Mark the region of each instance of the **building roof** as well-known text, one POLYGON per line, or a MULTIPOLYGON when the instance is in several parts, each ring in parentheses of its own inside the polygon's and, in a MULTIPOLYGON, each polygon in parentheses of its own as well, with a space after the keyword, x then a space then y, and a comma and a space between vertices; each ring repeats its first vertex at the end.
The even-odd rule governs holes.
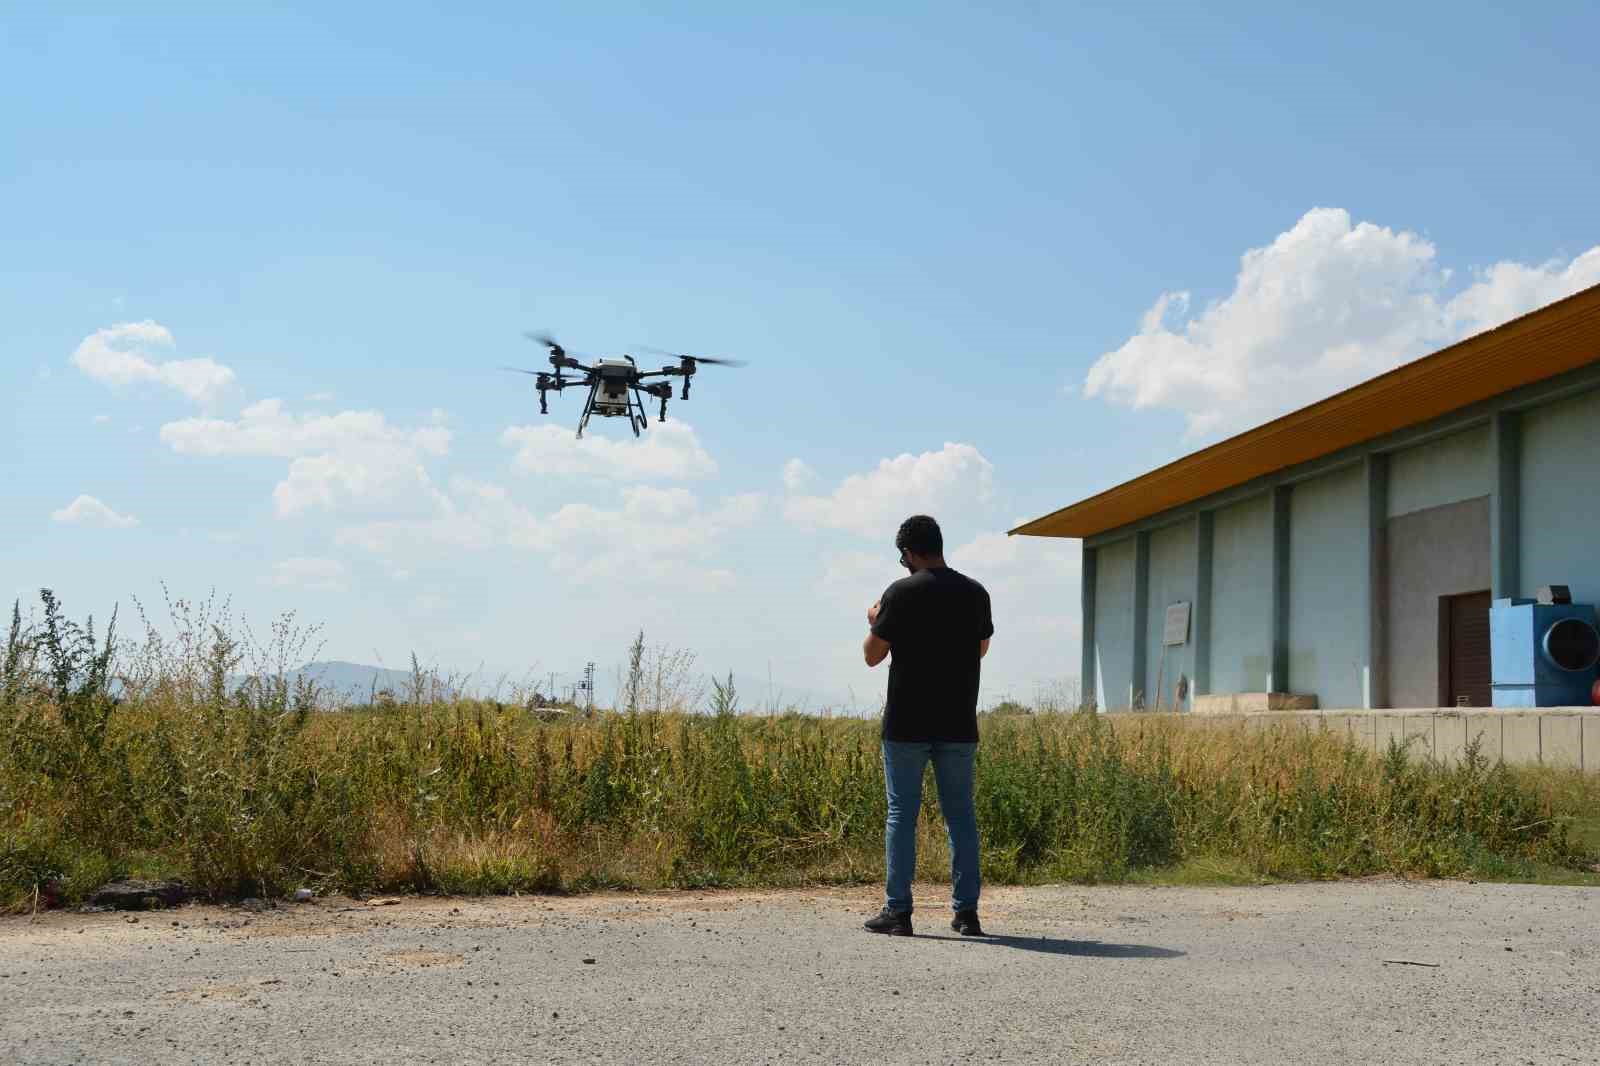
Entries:
POLYGON ((1521 386, 1531 384, 1600 360, 1600 288, 1599 284, 1255 428, 1191 454, 1127 482, 1017 527, 1011 534, 1079 538, 1109 531, 1253 480, 1428 421, 1521 386))

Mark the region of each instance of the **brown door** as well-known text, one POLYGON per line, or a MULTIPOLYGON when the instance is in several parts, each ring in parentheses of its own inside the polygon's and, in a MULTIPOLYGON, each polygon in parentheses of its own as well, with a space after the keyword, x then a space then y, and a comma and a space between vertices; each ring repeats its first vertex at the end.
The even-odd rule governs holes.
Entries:
POLYGON ((1491 690, 1489 613, 1491 594, 1488 590, 1440 598, 1439 684, 1441 705, 1486 707, 1491 705, 1491 690))

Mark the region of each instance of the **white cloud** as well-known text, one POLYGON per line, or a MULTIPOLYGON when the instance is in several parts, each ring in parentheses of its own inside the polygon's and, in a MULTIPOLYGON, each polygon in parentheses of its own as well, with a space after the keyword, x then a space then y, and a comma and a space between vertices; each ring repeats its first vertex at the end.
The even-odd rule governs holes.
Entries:
POLYGON ((91 420, 94 425, 103 425, 109 423, 111 420, 111 416, 107 414, 99 414, 92 416, 91 420))
POLYGON ((411 606, 414 613, 424 615, 435 615, 447 611, 453 607, 452 601, 440 595, 429 593, 422 593, 413 599, 411 606))
POLYGON ((107 528, 127 528, 137 525, 138 521, 134 516, 120 514, 97 498, 83 493, 64 508, 52 512, 51 517, 56 523, 89 525, 107 528))
POLYGON ((792 495, 802 494, 811 489, 817 479, 816 471, 801 459, 797 457, 786 461, 782 471, 782 479, 786 492, 792 495))
POLYGON ((356 506, 437 509, 441 499, 424 466, 424 458, 446 455, 451 441, 451 431, 435 424, 409 430, 391 425, 380 411, 355 411, 297 416, 285 411, 280 400, 267 398, 245 408, 238 419, 192 418, 164 424, 159 437, 179 454, 215 456, 258 456, 290 459, 287 475, 273 490, 278 516, 287 518, 319 507, 332 510, 356 506))
POLYGON ((312 403, 330 403, 334 401, 335 397, 335 393, 325 391, 308 394, 305 401, 312 403))
MULTIPOLYGON (((559 574, 577 580, 672 576, 686 561, 702 559, 733 531, 756 522, 765 511, 766 498, 758 493, 729 496, 708 510, 687 489, 632 486, 622 489, 620 507, 607 508, 576 502, 541 517, 515 501, 504 487, 460 478, 451 487, 443 514, 423 519, 381 521, 348 526, 337 532, 336 542, 365 550, 396 565, 447 549, 479 551, 504 547, 546 555, 559 574)), ((701 575, 726 572, 696 569, 701 575)))
POLYGON ((209 404, 221 398, 234 385, 235 375, 231 369, 208 358, 158 360, 151 349, 171 349, 174 339, 169 330, 150 319, 140 322, 123 323, 99 330, 84 339, 73 353, 70 361, 89 377, 104 384, 117 387, 143 382, 152 382, 175 389, 197 404, 209 404))
MULTIPOLYGON (((947 545, 946 558, 952 567, 983 584, 990 594, 996 636, 983 666, 983 699, 986 704, 1011 697, 1027 702, 1046 696, 1059 700, 1076 699, 1076 677, 1080 669, 1081 625, 1079 616, 1081 541, 1014 537, 998 532, 985 532, 958 546, 947 545)), ((892 549, 878 552, 851 550, 825 556, 818 590, 839 618, 865 626, 864 611, 890 583, 906 575, 897 565, 892 549)))
POLYGON ((508 427, 502 434, 502 444, 517 449, 513 463, 520 471, 545 476, 603 478, 620 481, 705 478, 717 474, 717 464, 701 445, 692 426, 682 422, 654 423, 639 439, 590 436, 579 441, 571 429, 550 425, 508 427))
POLYGON ((1333 393, 1448 344, 1600 282, 1600 246, 1570 260, 1533 265, 1505 262, 1492 266, 1454 296, 1444 296, 1453 274, 1437 265, 1435 245, 1416 234, 1352 220, 1343 209, 1321 208, 1310 211, 1267 246, 1246 251, 1231 294, 1191 316, 1188 292, 1163 293, 1145 315, 1137 333, 1093 364, 1084 383, 1085 394, 1136 408, 1168 408, 1184 413, 1190 435, 1204 435, 1246 428, 1333 393))
POLYGON ((996 634, 984 667, 986 698, 992 701, 1004 697, 1030 702, 1046 696, 1058 700, 1076 698, 1081 646, 1080 592, 1081 588, 1081 541, 1050 538, 1011 537, 999 532, 987 532, 946 553, 952 566, 984 584, 990 594, 996 634))
POLYGON ((846 608, 858 605, 862 612, 892 582, 906 575, 906 571, 900 568, 891 548, 877 553, 855 550, 832 552, 823 557, 823 570, 820 586, 822 593, 830 600, 846 608))
POLYGON ((845 530, 866 537, 891 540, 900 522, 913 513, 932 513, 937 519, 942 512, 967 510, 987 501, 992 488, 993 466, 974 445, 962 443, 946 443, 940 450, 882 460, 872 472, 847 476, 830 496, 789 495, 784 511, 789 520, 805 525, 845 530))
POLYGON ((348 571, 343 563, 334 559, 310 557, 294 557, 275 563, 267 582, 274 586, 317 591, 342 591, 346 588, 348 571))

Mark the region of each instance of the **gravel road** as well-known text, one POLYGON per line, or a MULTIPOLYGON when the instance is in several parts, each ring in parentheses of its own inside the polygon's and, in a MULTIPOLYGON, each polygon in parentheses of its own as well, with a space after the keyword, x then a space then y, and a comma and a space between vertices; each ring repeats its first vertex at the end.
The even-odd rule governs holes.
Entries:
POLYGON ((1600 889, 1380 881, 1246 888, 1059 887, 992 890, 984 899, 989 941, 953 937, 943 908, 919 910, 916 938, 871 937, 858 927, 880 898, 869 888, 769 893, 707 893, 475 900, 419 899, 381 907, 338 898, 260 912, 206 906, 137 915, 56 913, 0 919, 0 1061, 21 1063, 898 1062, 1207 1063, 1600 1063, 1600 889))

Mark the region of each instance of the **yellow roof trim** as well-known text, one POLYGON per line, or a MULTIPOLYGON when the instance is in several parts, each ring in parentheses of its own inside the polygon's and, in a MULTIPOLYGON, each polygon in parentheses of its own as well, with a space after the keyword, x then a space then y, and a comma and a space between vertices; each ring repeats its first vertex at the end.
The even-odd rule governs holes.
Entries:
POLYGON ((1010 534, 1081 538, 1112 530, 1261 477, 1433 419, 1519 387, 1541 381, 1600 360, 1600 285, 1596 285, 1267 423, 1179 459, 1142 476, 1012 529, 1010 534))

